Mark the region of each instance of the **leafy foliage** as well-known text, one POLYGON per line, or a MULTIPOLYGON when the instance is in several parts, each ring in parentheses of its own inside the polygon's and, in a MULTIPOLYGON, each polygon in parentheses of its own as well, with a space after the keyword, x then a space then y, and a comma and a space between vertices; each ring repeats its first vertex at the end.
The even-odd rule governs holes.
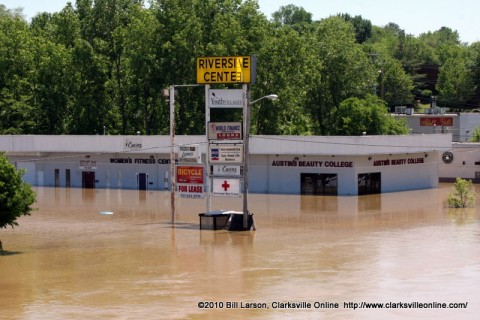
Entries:
MULTIPOLYGON (((274 103, 264 99, 252 107, 252 131, 259 134, 338 134, 339 130, 332 125, 349 119, 366 128, 367 132, 404 132, 391 127, 391 120, 382 116, 376 120, 389 122, 376 125, 383 130, 372 129, 368 117, 345 117, 344 102, 355 107, 373 93, 383 99, 389 107, 412 104, 414 97, 438 95, 439 105, 455 108, 467 104, 480 84, 480 45, 460 43, 458 33, 446 27, 415 37, 407 34, 394 22, 382 27, 373 26, 369 20, 346 13, 316 21, 304 8, 293 5, 281 6, 269 19, 260 13, 257 0, 151 0, 147 9, 142 0, 76 0, 74 5, 69 2, 59 13, 40 13, 29 23, 23 19, 21 9, 8 9, 0 4, 0 134, 136 134, 166 134, 169 127, 169 106, 161 91, 170 85, 195 84, 195 58, 202 56, 252 55, 257 57, 257 83, 251 86, 252 99, 273 93, 281 98, 274 103), (425 65, 431 70, 439 70, 438 83, 427 80, 425 65)), ((179 134, 199 134, 204 132, 204 91, 200 88, 184 88, 176 99, 176 129, 179 134)), ((220 110, 212 110, 212 121, 236 121, 241 114, 220 110)), ((342 133, 359 131, 347 128, 344 122, 342 133)))
POLYGON ((23 171, 17 170, 6 158, 4 154, 0 154, 0 228, 5 228, 9 226, 13 227, 18 225, 17 220, 20 216, 29 215, 33 209, 32 206, 36 200, 36 195, 29 184, 23 181, 22 180, 23 171))
POLYGON ((480 126, 476 126, 472 132, 471 136, 468 141, 471 142, 480 142, 480 126))
POLYGON ((457 177, 454 187, 454 192, 448 194, 447 201, 448 206, 454 208, 460 208, 475 207, 475 202, 476 194, 474 190, 473 184, 471 180, 462 179, 457 177))
POLYGON ((336 122, 333 127, 337 130, 333 133, 339 135, 363 135, 361 134, 378 135, 407 134, 409 130, 405 122, 402 122, 393 118, 388 114, 388 110, 384 102, 377 97, 369 94, 365 99, 353 98, 349 98, 342 102, 336 112, 335 116, 336 122))

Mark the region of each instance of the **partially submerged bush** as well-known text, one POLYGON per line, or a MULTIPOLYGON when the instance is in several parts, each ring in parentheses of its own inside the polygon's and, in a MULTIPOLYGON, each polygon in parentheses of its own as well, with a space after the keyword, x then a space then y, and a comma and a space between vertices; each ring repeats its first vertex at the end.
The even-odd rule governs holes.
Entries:
POLYGON ((476 194, 474 190, 473 184, 471 180, 462 179, 457 177, 454 187, 454 192, 448 194, 447 201, 448 207, 455 208, 460 208, 475 207, 475 202, 476 194))

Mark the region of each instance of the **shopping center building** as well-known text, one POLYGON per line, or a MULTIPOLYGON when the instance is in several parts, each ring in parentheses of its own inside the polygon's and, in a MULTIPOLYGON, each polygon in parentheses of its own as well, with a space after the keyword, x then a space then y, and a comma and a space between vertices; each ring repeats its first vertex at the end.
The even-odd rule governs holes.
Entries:
MULTIPOLYGON (((444 152, 452 151, 452 133, 437 134, 414 134, 402 136, 350 136, 346 137, 318 136, 252 136, 250 140, 249 192, 254 193, 332 195, 356 195, 433 188, 437 187, 441 176, 439 170, 444 152)), ((169 136, 113 136, 103 135, 87 136, 8 135, 0 137, 0 150, 5 151, 9 159, 18 168, 26 169, 24 180, 35 186, 59 187, 64 188, 111 188, 153 190, 168 190, 170 186, 170 175, 171 141, 169 136)), ((206 163, 209 151, 206 136, 177 136, 175 142, 177 153, 178 145, 199 145, 202 162, 206 163)))

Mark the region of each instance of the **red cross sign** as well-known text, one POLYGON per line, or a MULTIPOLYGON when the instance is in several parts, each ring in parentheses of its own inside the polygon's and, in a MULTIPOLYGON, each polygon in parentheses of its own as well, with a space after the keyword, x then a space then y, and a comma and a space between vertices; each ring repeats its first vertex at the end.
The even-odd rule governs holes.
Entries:
POLYGON ((216 196, 221 196, 240 197, 240 179, 230 178, 227 179, 223 178, 215 178, 211 181, 213 181, 213 195, 216 196))
POLYGON ((227 183, 226 179, 222 185, 222 189, 223 187, 224 191, 228 191, 229 186, 230 188, 230 184, 228 184, 228 181, 227 183))

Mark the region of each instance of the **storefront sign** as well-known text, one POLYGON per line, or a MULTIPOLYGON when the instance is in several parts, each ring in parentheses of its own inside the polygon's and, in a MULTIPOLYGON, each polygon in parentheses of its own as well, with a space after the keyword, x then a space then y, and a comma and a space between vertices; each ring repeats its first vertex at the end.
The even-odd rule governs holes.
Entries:
POLYGON ((127 157, 129 158, 110 158, 110 163, 115 164, 170 164, 170 159, 160 159, 156 160, 156 159, 152 157, 148 158, 133 158, 127 157))
POLYGON ((425 159, 423 158, 406 158, 402 159, 394 159, 374 160, 373 162, 373 166, 393 166, 397 165, 414 164, 421 164, 425 163, 425 159))
POLYGON ((124 141, 124 151, 137 151, 142 149, 142 138, 138 137, 132 137, 128 138, 125 138, 124 141))
POLYGON ((211 176, 234 176, 239 177, 243 175, 243 167, 241 166, 220 165, 215 166, 212 166, 211 176))
POLYGON ((203 57, 197 58, 196 68, 197 70, 197 84, 228 84, 232 83, 245 84, 253 84, 255 79, 255 59, 250 56, 232 56, 228 57, 203 57))
POLYGON ((196 145, 179 145, 178 161, 181 163, 201 163, 201 156, 199 150, 199 145, 195 144, 196 145))
POLYGON ((195 184, 203 184, 204 182, 204 166, 185 166, 179 165, 177 166, 176 167, 176 180, 178 183, 195 184))
POLYGON ((216 122, 210 122, 208 128, 208 140, 242 140, 242 122, 224 122, 220 123, 216 122))
POLYGON ((177 184, 177 191, 180 197, 182 198, 197 199, 201 199, 205 197, 204 187, 203 185, 183 184, 177 184))
POLYGON ((80 160, 79 163, 79 169, 82 170, 92 170, 97 169, 97 165, 96 160, 80 160))
POLYGON ((210 163, 214 164, 218 163, 239 164, 243 162, 243 145, 211 145, 209 148, 210 163))
POLYGON ((210 89, 208 95, 207 101, 209 108, 243 108, 243 90, 239 89, 210 89))
POLYGON ((420 126, 453 126, 453 118, 451 117, 427 117, 423 118, 420 118, 420 126))
POLYGON ((191 198, 196 199, 203 198, 205 194, 204 189, 204 166, 187 166, 177 165, 175 172, 176 172, 177 190, 181 198, 191 198))
POLYGON ((348 168, 352 168, 354 165, 353 161, 312 161, 304 160, 306 161, 293 160, 289 161, 279 160, 275 160, 271 163, 273 167, 325 167, 344 168, 342 167, 348 168))
POLYGON ((226 196, 239 197, 240 195, 240 179, 212 179, 213 181, 213 190, 212 194, 216 196, 226 196))

